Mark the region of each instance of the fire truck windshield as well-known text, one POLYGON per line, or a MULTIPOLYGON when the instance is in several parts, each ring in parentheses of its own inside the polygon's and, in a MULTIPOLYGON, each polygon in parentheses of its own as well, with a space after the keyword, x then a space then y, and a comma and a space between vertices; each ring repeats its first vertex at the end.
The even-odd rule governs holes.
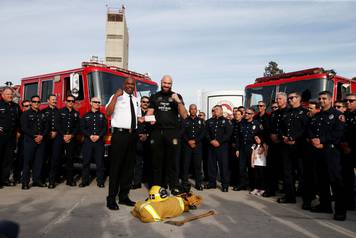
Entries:
MULTIPOLYGON (((115 92, 119 88, 123 88, 123 84, 126 78, 106 72, 98 71, 88 73, 88 85, 90 98, 97 94, 101 100, 103 105, 107 104, 110 98, 115 92)), ((137 80, 136 85, 137 96, 139 97, 144 95, 149 96, 157 91, 157 85, 145 83, 137 80)))
POLYGON ((316 100, 320 91, 326 90, 333 91, 333 81, 328 79, 323 78, 303 80, 296 81, 276 84, 276 85, 265 86, 246 88, 246 107, 253 107, 257 105, 258 101, 264 101, 267 105, 268 108, 274 100, 276 95, 276 91, 281 92, 286 92, 287 94, 291 92, 300 92, 302 96, 302 101, 306 102, 310 100, 316 100))

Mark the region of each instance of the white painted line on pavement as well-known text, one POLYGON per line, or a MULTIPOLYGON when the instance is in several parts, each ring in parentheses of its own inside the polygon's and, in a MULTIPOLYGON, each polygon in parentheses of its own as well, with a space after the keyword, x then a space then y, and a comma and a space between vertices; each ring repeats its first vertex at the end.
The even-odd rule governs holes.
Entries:
POLYGON ((82 203, 85 199, 85 197, 83 197, 78 201, 70 208, 62 213, 58 218, 51 222, 40 231, 40 237, 45 237, 50 231, 51 230, 58 224, 62 223, 65 219, 69 217, 72 211, 82 203))

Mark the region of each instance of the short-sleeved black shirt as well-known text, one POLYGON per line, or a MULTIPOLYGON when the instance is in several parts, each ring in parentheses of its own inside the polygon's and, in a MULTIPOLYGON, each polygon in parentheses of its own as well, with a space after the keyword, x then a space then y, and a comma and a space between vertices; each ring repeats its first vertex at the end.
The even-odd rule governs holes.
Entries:
MULTIPOLYGON (((155 128, 164 129, 168 129, 179 128, 180 125, 179 122, 178 104, 173 100, 172 95, 175 92, 164 92, 160 91, 150 97, 150 103, 149 108, 155 109, 154 110, 154 114, 156 119, 155 128)), ((182 96, 179 94, 177 94, 178 96, 181 100, 183 102, 182 96)))

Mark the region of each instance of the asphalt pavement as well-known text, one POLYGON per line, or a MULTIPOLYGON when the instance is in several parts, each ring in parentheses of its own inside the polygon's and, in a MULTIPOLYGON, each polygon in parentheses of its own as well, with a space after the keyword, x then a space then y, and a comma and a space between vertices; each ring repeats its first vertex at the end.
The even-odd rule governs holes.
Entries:
MULTIPOLYGON (((105 200, 107 193, 108 181, 105 188, 98 188, 94 181, 90 186, 85 188, 71 187, 61 184, 52 190, 34 187, 29 190, 23 191, 19 185, 15 187, 6 187, 0 190, 0 219, 12 220, 20 224, 20 237, 56 237, 65 238, 84 237, 88 238, 95 237, 109 238, 114 237, 195 237, 199 238, 222 237, 316 237, 330 238, 341 237, 356 237, 356 211, 348 212, 346 221, 342 222, 332 220, 332 214, 317 214, 306 211, 300 209, 301 203, 300 198, 297 204, 279 204, 275 202, 276 198, 264 198, 249 194, 245 191, 222 193, 219 189, 199 191, 192 189, 193 192, 203 197, 203 204, 199 209, 191 211, 177 218, 170 220, 181 220, 187 217, 205 212, 209 210, 215 210, 217 214, 191 222, 179 227, 163 223, 164 222, 144 224, 130 214, 132 208, 120 204, 120 211, 111 211, 106 208, 105 200)), ((147 188, 130 191, 131 200, 144 200, 147 195, 147 188)))

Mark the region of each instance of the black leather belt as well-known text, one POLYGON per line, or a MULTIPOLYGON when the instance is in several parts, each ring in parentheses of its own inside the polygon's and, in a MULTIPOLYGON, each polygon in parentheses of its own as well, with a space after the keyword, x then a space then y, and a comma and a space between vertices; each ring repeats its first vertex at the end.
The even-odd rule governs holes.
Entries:
POLYGON ((120 128, 114 127, 112 129, 114 134, 115 133, 135 133, 136 131, 136 129, 132 129, 120 128))

